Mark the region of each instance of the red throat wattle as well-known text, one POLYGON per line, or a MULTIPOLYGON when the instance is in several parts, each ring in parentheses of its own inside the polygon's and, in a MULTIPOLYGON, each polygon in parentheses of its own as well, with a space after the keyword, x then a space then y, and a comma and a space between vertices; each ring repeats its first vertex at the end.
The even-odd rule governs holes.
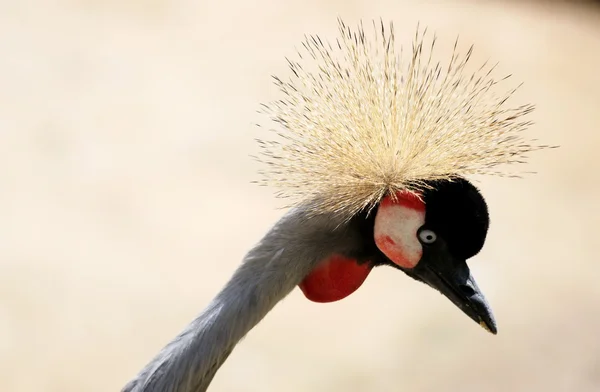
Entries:
POLYGON ((363 283, 369 274, 372 268, 370 263, 359 264, 356 260, 339 255, 334 255, 317 266, 299 285, 306 298, 314 302, 324 303, 338 301, 348 296, 357 290, 363 283))

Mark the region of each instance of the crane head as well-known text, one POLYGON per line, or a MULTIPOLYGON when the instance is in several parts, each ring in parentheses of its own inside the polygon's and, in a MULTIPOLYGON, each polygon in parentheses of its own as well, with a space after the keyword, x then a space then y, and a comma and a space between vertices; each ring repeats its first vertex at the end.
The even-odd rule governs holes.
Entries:
POLYGON ((396 42, 393 24, 373 23, 371 35, 360 23, 355 30, 339 19, 339 37, 333 42, 314 36, 307 36, 295 60, 288 59, 290 72, 287 78, 273 77, 282 97, 260 108, 270 121, 271 137, 259 138, 262 184, 277 187, 277 195, 292 201, 288 206, 311 206, 302 211, 308 217, 323 215, 359 228, 360 234, 347 241, 360 243, 361 253, 339 252, 320 264, 301 282, 300 287, 309 299, 319 302, 335 301, 350 295, 363 283, 373 265, 388 264, 440 291, 468 315, 492 333, 496 332, 495 320, 465 263, 483 248, 489 223, 486 203, 478 190, 465 179, 473 175, 516 177, 523 173, 503 170, 507 167, 527 162, 529 153, 553 147, 529 138, 524 132, 532 123, 525 118, 534 110, 533 104, 515 105, 510 101, 517 88, 497 91, 508 78, 495 76, 495 66, 488 63, 471 68, 472 46, 461 56, 456 40, 450 58, 443 62, 432 59, 437 37, 425 41, 426 31, 417 30, 408 57, 396 42))
POLYGON ((439 181, 432 187, 419 196, 407 192, 385 197, 378 207, 374 224, 374 239, 377 247, 385 256, 387 260, 413 278, 424 283, 437 290, 449 299, 469 317, 493 334, 497 332, 496 324, 489 305, 470 272, 467 261, 478 253, 483 247, 489 226, 489 216, 485 200, 475 186, 463 179, 453 181, 439 181))
POLYGON ((332 302, 347 297, 361 286, 374 266, 389 265, 399 269, 415 280, 425 283, 445 296, 467 315, 491 333, 496 334, 497 330, 493 314, 485 298, 470 272, 467 262, 483 248, 489 225, 489 217, 486 202, 476 187, 465 179, 432 182, 422 193, 400 192, 384 197, 377 207, 374 217, 363 216, 356 219, 351 223, 361 226, 362 248, 361 252, 344 256, 336 254, 320 263, 301 283, 300 287, 307 298, 316 302, 332 302))

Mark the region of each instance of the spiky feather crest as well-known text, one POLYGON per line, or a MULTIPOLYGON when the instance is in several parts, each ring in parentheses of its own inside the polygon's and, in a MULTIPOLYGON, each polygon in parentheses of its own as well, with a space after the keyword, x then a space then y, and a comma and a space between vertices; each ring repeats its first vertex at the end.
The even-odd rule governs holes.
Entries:
POLYGON ((495 66, 484 64, 475 73, 465 74, 465 67, 472 54, 472 46, 462 58, 458 54, 456 41, 450 61, 444 66, 432 60, 436 37, 432 39, 428 55, 424 50, 425 31, 420 35, 418 27, 409 61, 404 66, 401 47, 397 55, 393 24, 386 28, 373 22, 374 34, 369 38, 360 24, 354 32, 339 19, 339 37, 333 45, 317 36, 307 36, 297 61, 288 60, 291 75, 288 82, 274 76, 275 82, 283 94, 282 99, 263 106, 261 111, 277 124, 275 138, 258 140, 261 150, 258 160, 264 164, 258 184, 278 187, 278 196, 292 199, 292 205, 311 200, 316 208, 310 213, 333 212, 349 218, 361 210, 373 208, 384 196, 401 190, 420 191, 429 180, 452 179, 476 174, 511 175, 497 170, 499 165, 525 162, 528 152, 548 147, 523 138, 521 134, 531 123, 521 119, 533 110, 533 105, 505 107, 515 88, 497 97, 492 90, 504 78, 497 80, 492 75, 495 66))

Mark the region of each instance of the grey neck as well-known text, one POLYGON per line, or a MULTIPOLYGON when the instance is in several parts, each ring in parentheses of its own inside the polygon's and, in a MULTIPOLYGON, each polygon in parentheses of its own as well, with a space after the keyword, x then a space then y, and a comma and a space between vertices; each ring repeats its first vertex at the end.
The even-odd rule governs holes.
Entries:
POLYGON ((306 220, 301 209, 289 211, 246 256, 243 262, 223 289, 200 315, 193 321, 150 362, 138 375, 123 388, 122 392, 205 392, 215 374, 240 340, 273 309, 276 304, 293 290, 310 271, 323 259, 340 247, 334 245, 352 242, 343 227, 338 227, 339 223, 331 217, 319 217, 306 220))

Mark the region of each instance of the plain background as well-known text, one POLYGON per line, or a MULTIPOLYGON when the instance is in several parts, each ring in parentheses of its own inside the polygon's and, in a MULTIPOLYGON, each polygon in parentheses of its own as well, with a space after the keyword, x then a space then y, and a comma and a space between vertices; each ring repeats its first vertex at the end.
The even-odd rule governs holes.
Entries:
POLYGON ((526 82, 517 97, 537 105, 531 134, 562 148, 532 156, 530 169, 540 173, 519 181, 485 177, 479 184, 490 205, 492 225, 485 248, 470 264, 498 319, 499 335, 489 335, 437 293, 390 269, 377 269, 358 292, 342 302, 325 305, 310 303, 296 289, 240 344, 217 375, 210 391, 342 391, 347 392, 396 391, 599 391, 600 385, 600 261, 598 255, 600 179, 600 13, 593 7, 566 2, 368 1, 330 1, 54 0, 21 0, 0 2, 0 390, 8 392, 117 391, 209 302, 248 250, 283 213, 271 191, 251 184, 258 166, 248 157, 254 153, 258 104, 277 97, 269 75, 286 73, 286 60, 307 33, 335 38, 338 14, 349 24, 381 17, 395 22, 398 39, 409 44, 418 21, 438 33, 442 50, 460 34, 463 49, 473 42, 476 59, 498 61, 501 73, 513 73, 515 83, 526 82))

